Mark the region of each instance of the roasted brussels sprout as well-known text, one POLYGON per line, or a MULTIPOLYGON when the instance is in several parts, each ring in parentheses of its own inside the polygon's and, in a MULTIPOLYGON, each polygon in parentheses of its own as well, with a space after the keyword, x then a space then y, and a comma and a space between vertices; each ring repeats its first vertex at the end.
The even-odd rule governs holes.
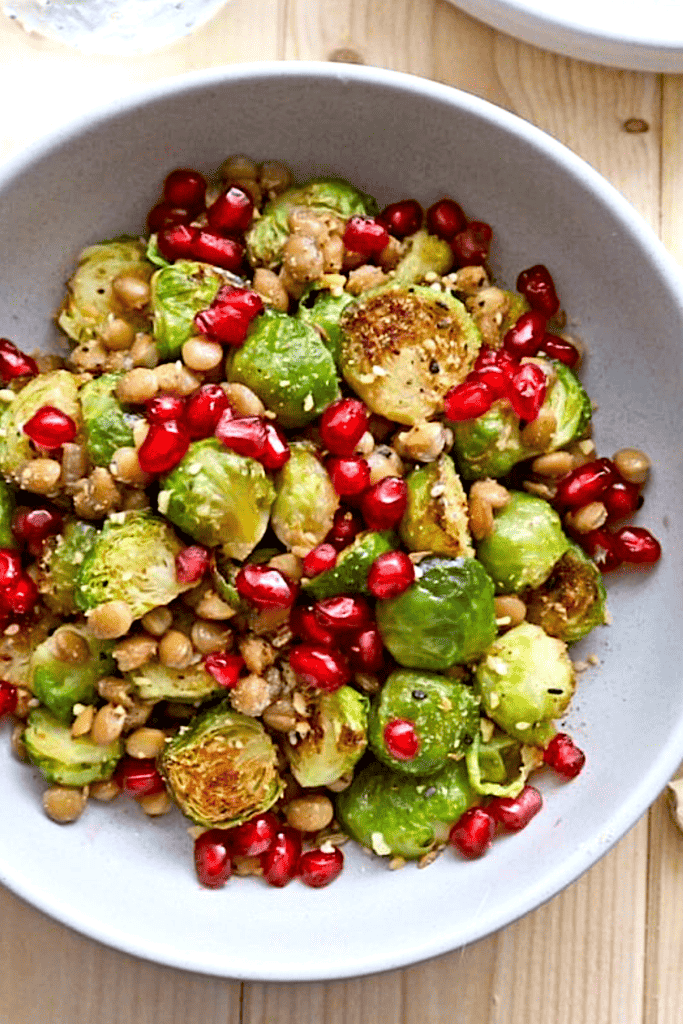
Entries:
POLYGON ((133 429, 137 422, 142 422, 143 417, 126 411, 116 397, 116 387, 124 373, 105 373, 86 383, 79 392, 83 417, 83 426, 87 450, 91 462, 98 466, 108 467, 117 448, 134 446, 133 429))
POLYGON ((93 546, 100 533, 92 524, 76 519, 69 519, 66 523, 60 535, 49 542, 42 560, 43 573, 38 584, 45 602, 51 610, 62 615, 72 615, 78 610, 75 601, 75 587, 83 560, 93 546))
POLYGON ((126 679, 130 682, 136 695, 146 701, 154 701, 167 700, 192 703, 202 701, 213 695, 223 693, 223 689, 205 669, 202 663, 192 665, 184 669, 179 669, 167 667, 155 661, 150 661, 140 667, 125 674, 126 679))
POLYGON ((287 742, 284 749, 293 775, 299 784, 305 787, 329 786, 344 776, 351 773, 367 746, 367 726, 369 699, 348 685, 330 694, 321 693, 315 694, 313 710, 309 720, 312 730, 294 744, 287 742))
POLYGON ((53 406, 69 416, 79 425, 81 420, 81 413, 76 376, 65 370, 57 370, 36 376, 24 386, 0 416, 0 472, 11 482, 25 462, 33 457, 31 442, 23 427, 41 407, 48 405, 53 406))
POLYGON ((11 528, 12 519, 15 505, 14 496, 12 492, 2 477, 0 477, 0 548, 12 548, 16 546, 16 541, 11 528))
POLYGON ((153 314, 153 334, 162 361, 177 359, 185 341, 195 334, 194 318, 197 313, 210 306, 224 280, 218 272, 206 264, 183 260, 179 260, 174 263, 156 271, 151 279, 151 306, 153 314))
POLYGON ((569 547, 570 541, 563 532, 559 515, 545 500, 524 492, 513 492, 507 505, 495 514, 493 532, 477 544, 477 557, 493 580, 498 593, 516 593, 528 587, 534 588, 539 586, 546 580, 555 564, 569 547))
POLYGON ((318 600, 342 594, 369 593, 367 582, 369 570, 378 556, 396 548, 398 544, 398 538, 390 531, 381 532, 365 531, 358 534, 352 543, 339 553, 335 566, 308 580, 303 580, 303 589, 311 594, 318 600))
POLYGON ((63 724, 45 708, 38 708, 30 713, 23 735, 23 739, 30 762, 39 769, 48 782, 68 786, 82 786, 111 777, 123 752, 123 744, 120 738, 107 745, 96 744, 88 736, 72 737, 68 726, 63 724))
POLYGON ((105 602, 121 600, 127 604, 135 620, 158 606, 168 604, 189 587, 177 581, 175 559, 183 546, 172 529, 164 520, 150 512, 134 511, 110 516, 81 564, 76 583, 75 602, 78 609, 86 612, 105 602))
POLYGON ((443 454, 437 461, 413 470, 407 478, 408 492, 408 504, 400 525, 400 535, 406 546, 413 551, 427 551, 454 557, 463 556, 474 557, 469 528, 467 499, 451 458, 443 454))
POLYGON ((92 704, 96 697, 96 684, 99 679, 114 672, 115 664, 111 653, 113 644, 97 640, 83 628, 75 624, 69 624, 60 627, 35 649, 31 658, 30 669, 30 688, 35 695, 54 715, 62 723, 69 725, 72 720, 74 703, 92 704), (88 651, 89 657, 82 661, 67 661, 60 658, 60 643, 64 638, 69 639, 68 634, 73 634, 81 644, 84 653, 88 651))
POLYGON ((158 498, 159 510, 180 529, 200 543, 211 547, 220 546, 227 556, 243 560, 251 553, 265 533, 275 494, 273 485, 260 462, 232 451, 215 438, 208 438, 191 444, 186 455, 163 480, 158 498))
POLYGON ((339 367, 341 356, 341 336, 340 319, 344 310, 354 299, 350 293, 344 292, 340 295, 333 295, 328 292, 312 291, 309 296, 304 296, 300 302, 297 313, 297 317, 316 329, 324 343, 332 355, 336 366, 339 367))
POLYGON ((552 451, 565 446, 573 440, 582 438, 591 419, 592 408, 590 399, 575 372, 559 360, 551 361, 555 378, 543 405, 555 414, 556 427, 549 443, 543 451, 552 451))
POLYGON ((443 769, 450 758, 463 753, 465 742, 471 742, 479 727, 479 700, 470 687, 456 680, 433 673, 397 670, 388 677, 371 710, 369 736, 372 749, 376 756, 389 767, 402 774, 417 775, 431 775, 443 769), (417 754, 410 760, 395 757, 388 746, 385 737, 385 730, 389 723, 396 719, 409 722, 413 725, 418 744, 417 754))
POLYGON ((277 770, 277 751, 259 720, 236 713, 227 700, 195 716, 189 725, 170 740, 160 758, 160 769, 178 806, 189 819, 201 826, 226 828, 237 825, 272 806, 281 794, 283 786, 277 770))
POLYGON ((289 233, 289 215, 295 207, 310 207, 320 215, 330 215, 336 220, 344 221, 355 215, 373 215, 379 210, 374 199, 360 192, 352 185, 342 179, 318 179, 289 189, 272 199, 265 207, 260 218, 255 221, 246 236, 249 259, 253 266, 277 267, 282 261, 282 250, 289 233))
POLYGON ((339 397, 339 384, 333 357, 316 330, 303 321, 273 310, 267 310, 252 323, 246 342, 229 357, 227 368, 228 380, 247 385, 277 417, 279 422, 285 428, 302 427, 316 419, 326 407, 339 397))
POLYGON ((339 499, 326 469, 315 453, 314 447, 306 442, 295 442, 290 445, 291 456, 278 475, 276 483, 276 495, 271 512, 271 524, 278 539, 297 555, 304 555, 322 541, 332 527, 334 514, 339 505, 339 499))
POLYGON ((542 627, 545 632, 568 643, 574 643, 590 633, 596 626, 604 624, 606 612, 606 593, 601 572, 578 544, 571 543, 568 549, 553 567, 549 576, 540 587, 523 592, 527 620, 542 627))
POLYGON ((376 608, 377 624, 385 645, 398 663, 406 667, 441 671, 455 664, 463 664, 474 661, 489 647, 496 635, 493 583, 482 566, 473 558, 448 558, 440 556, 427 556, 416 567, 416 580, 402 595, 392 599, 378 602, 376 608))
POLYGON ((479 795, 510 797, 515 797, 521 792, 530 773, 542 763, 542 756, 536 748, 526 745, 504 732, 496 728, 488 741, 484 741, 480 736, 475 736, 474 741, 466 750, 466 761, 470 784, 479 795))
POLYGON ((381 856, 401 856, 407 859, 417 859, 447 840, 450 827, 477 799, 468 779, 465 761, 449 761, 442 771, 427 778, 415 778, 398 774, 377 762, 370 763, 356 777, 350 787, 337 795, 337 815, 345 832, 364 846, 381 856))
POLYGON ((394 280, 402 285, 409 285, 421 282, 429 272, 441 276, 447 273, 452 268, 454 260, 452 249, 448 243, 437 236, 429 234, 426 230, 422 229, 405 239, 407 250, 394 270, 394 280))
POLYGON ((563 713, 569 705, 575 686, 574 669, 564 642, 548 635, 539 626, 525 622, 508 631, 494 643, 476 669, 476 684, 486 715, 511 736, 526 744, 545 746, 556 732, 552 721, 563 713))
POLYGON ((341 319, 341 368, 346 381, 372 411, 398 423, 412 425, 443 410, 443 397, 449 389, 463 380, 472 367, 481 343, 480 334, 461 302, 447 292, 436 292, 425 286, 398 287, 390 285, 366 293, 344 310, 341 319))

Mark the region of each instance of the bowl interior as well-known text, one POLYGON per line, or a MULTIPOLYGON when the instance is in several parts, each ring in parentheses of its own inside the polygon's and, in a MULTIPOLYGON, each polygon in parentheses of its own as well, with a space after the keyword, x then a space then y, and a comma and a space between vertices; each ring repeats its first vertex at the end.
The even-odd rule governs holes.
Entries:
POLYGON ((640 520, 659 536, 666 554, 655 571, 617 574, 608 582, 613 623, 587 639, 581 653, 596 653, 601 664, 582 675, 567 726, 588 755, 586 771, 569 786, 542 779, 547 807, 521 835, 497 841, 485 859, 465 864, 448 851, 427 870, 392 871, 354 849, 337 884, 316 892, 296 883, 279 892, 253 880, 237 880, 218 893, 202 890, 194 879, 187 825, 177 813, 153 822, 132 801, 91 807, 76 826, 59 829, 42 815, 38 777, 10 756, 8 726, 0 730, 0 815, 14 826, 0 832, 0 880, 53 916, 101 941, 162 963, 236 978, 300 980, 349 976, 407 964, 486 935, 536 906, 581 873, 633 824, 661 789, 683 753, 683 693, 680 682, 681 551, 672 541, 681 525, 681 281, 657 241, 617 193, 576 157, 525 123, 472 97, 408 76, 372 69, 283 63, 235 67, 164 85, 65 131, 12 164, 0 180, 0 251, 6 254, 0 286, 0 333, 28 349, 55 344, 52 316, 78 252, 85 244, 140 229, 169 169, 191 165, 211 173, 230 152, 286 160, 300 178, 327 173, 343 176, 386 202, 413 195, 425 204, 450 193, 472 217, 492 223, 495 233, 493 269, 499 280, 513 285, 519 269, 540 261, 550 266, 574 330, 589 348, 583 377, 596 404, 595 437, 601 455, 629 444, 649 451, 655 467, 640 520))

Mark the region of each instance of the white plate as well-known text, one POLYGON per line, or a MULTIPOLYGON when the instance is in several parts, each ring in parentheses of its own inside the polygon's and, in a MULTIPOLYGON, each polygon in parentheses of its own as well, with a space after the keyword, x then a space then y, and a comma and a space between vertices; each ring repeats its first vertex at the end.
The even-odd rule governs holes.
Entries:
POLYGON ((598 0, 452 0, 454 4, 473 16, 496 28, 524 41, 569 57, 631 70, 675 73, 683 70, 683 3, 678 0, 598 0))

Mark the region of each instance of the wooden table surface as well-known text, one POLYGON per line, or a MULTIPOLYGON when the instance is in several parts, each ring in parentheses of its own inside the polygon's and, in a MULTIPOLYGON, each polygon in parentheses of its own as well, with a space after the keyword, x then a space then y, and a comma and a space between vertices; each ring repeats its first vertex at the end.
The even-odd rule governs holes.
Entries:
MULTIPOLYGON (((662 797, 648 815, 587 874, 546 905, 492 937, 428 963, 370 978, 325 984, 246 984, 192 975, 148 963, 101 946, 48 919, 0 888, 0 1024, 337 1024, 546 1024, 680 1024, 683 1019, 683 839, 671 822, 662 797)), ((187 39, 149 55, 133 58, 90 56, 30 34, 0 13, 0 158, 28 143, 63 117, 132 87, 170 74, 232 62, 271 59, 346 59, 406 71, 459 87, 510 109, 561 140, 605 175, 656 229, 673 255, 683 262, 683 77, 612 70, 552 55, 489 29, 439 0, 233 0, 212 21, 187 39)))

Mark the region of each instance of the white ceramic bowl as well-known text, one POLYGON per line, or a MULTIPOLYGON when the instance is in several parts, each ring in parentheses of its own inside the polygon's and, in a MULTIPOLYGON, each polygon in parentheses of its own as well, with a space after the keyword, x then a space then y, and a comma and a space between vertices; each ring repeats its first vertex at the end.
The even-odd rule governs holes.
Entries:
POLYGON ((41 784, 35 773, 9 756, 9 727, 2 727, 0 750, 0 881, 49 914, 98 940, 155 961, 201 972, 252 979, 307 980, 357 975, 405 965, 458 947, 498 929, 548 899, 596 861, 645 812, 683 756, 680 617, 681 601, 681 356, 683 281, 653 234, 613 188, 568 150, 523 121, 478 99, 421 79, 372 68, 290 63, 238 66, 166 82, 59 132, 6 167, 0 180, 0 333, 28 347, 53 342, 50 320, 78 251, 87 243, 140 228, 168 170, 192 164, 210 173, 229 152, 283 158, 301 175, 341 174, 386 202, 413 195, 426 204, 450 192, 471 215, 495 226, 494 269, 501 280, 514 283, 517 271, 538 261, 550 266, 566 309, 577 319, 589 349, 584 378, 599 407, 594 428, 600 453, 609 454, 626 443, 647 449, 655 466, 641 518, 662 540, 665 556, 656 570, 614 576, 609 585, 613 623, 583 644, 602 664, 582 677, 568 725, 589 759, 583 774, 569 785, 542 779, 547 807, 523 833, 496 841, 488 856, 467 864, 448 851, 428 870, 387 871, 385 864, 348 848, 347 869, 332 887, 316 891, 297 883, 277 891, 256 880, 235 880, 218 893, 201 889, 194 877, 190 842, 179 814, 151 822, 131 800, 90 808, 78 824, 60 828, 46 819, 40 805, 41 784))

